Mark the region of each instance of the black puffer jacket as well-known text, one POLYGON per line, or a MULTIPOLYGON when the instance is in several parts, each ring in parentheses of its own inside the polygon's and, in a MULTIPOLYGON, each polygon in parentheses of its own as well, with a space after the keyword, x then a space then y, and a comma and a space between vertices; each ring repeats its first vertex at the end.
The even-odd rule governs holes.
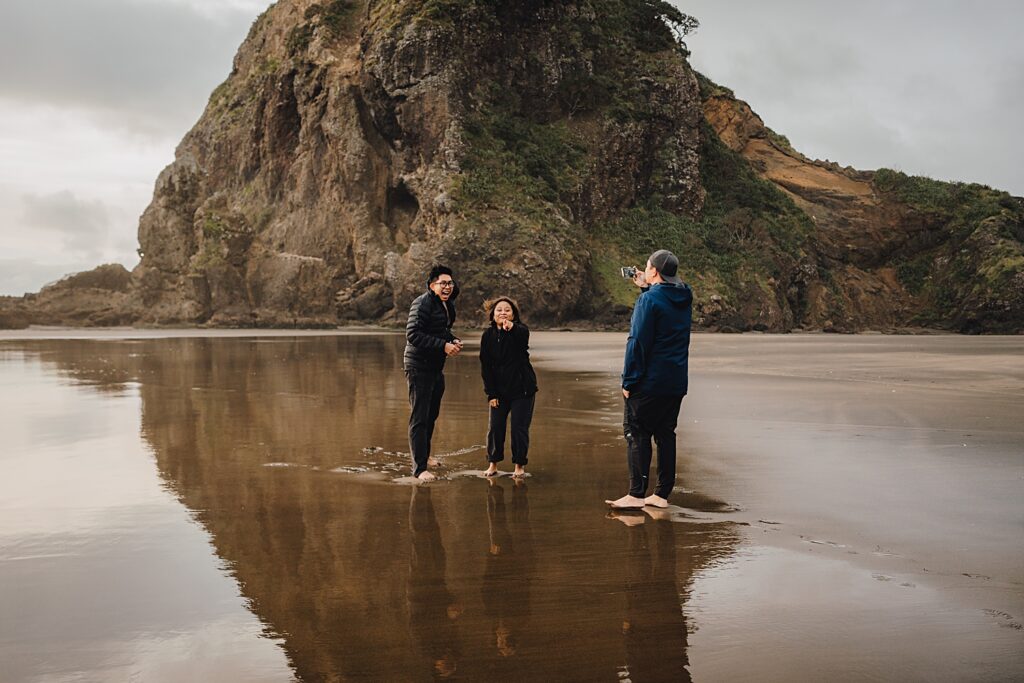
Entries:
POLYGON ((411 305, 406 330, 407 343, 404 352, 403 362, 405 371, 442 371, 446 360, 444 345, 457 339, 450 330, 455 321, 456 311, 453 301, 458 295, 457 285, 446 305, 434 292, 429 290, 415 299, 411 305))
POLYGON ((484 383, 484 389, 489 399, 511 400, 531 396, 537 392, 537 378, 529 359, 529 330, 526 325, 516 322, 510 331, 501 330, 494 323, 482 334, 480 346, 481 371, 484 383))

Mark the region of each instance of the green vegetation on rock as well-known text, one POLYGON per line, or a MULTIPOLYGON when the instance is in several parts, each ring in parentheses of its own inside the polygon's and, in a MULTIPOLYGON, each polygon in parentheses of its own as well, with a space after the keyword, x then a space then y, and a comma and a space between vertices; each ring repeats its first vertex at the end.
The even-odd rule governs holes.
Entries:
MULTIPOLYGON (((703 215, 695 219, 663 210, 656 196, 629 210, 619 219, 599 226, 595 248, 600 250, 602 244, 614 245, 613 252, 640 266, 654 249, 670 248, 679 258, 684 277, 717 284, 709 291, 697 293, 702 295, 719 294, 728 299, 742 291, 746 282, 764 283, 770 278, 781 278, 803 255, 813 226, 809 218, 773 184, 759 177, 741 156, 726 147, 705 123, 701 151, 701 180, 707 192, 703 215)), ((618 272, 598 273, 608 291, 614 291, 618 272)))
POLYGON ((325 3, 313 3, 304 13, 304 22, 295 26, 289 31, 285 42, 288 53, 294 55, 304 52, 308 47, 318 26, 323 28, 329 40, 336 40, 342 37, 352 26, 355 15, 361 4, 353 0, 333 0, 325 3))

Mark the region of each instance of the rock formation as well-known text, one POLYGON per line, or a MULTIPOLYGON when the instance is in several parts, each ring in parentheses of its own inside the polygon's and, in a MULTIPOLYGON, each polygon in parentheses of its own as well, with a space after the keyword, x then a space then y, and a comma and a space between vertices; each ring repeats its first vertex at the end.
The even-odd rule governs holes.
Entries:
POLYGON ((740 154, 761 177, 780 189, 813 223, 808 242, 819 277, 793 280, 798 286, 805 282, 798 324, 805 327, 849 330, 894 328, 907 325, 942 327, 965 332, 1021 332, 1024 328, 1024 200, 983 186, 937 182, 924 178, 912 178, 887 169, 872 172, 856 171, 834 163, 809 160, 792 148, 786 139, 767 128, 747 104, 734 98, 731 92, 704 80, 704 115, 721 141, 732 151, 740 154))
POLYGON ((0 300, 0 324, 35 322, 305 326, 334 325, 348 321, 400 323, 432 262, 451 264, 461 284, 463 311, 472 311, 497 292, 516 296, 534 324, 624 325, 634 293, 617 277, 618 265, 639 262, 657 246, 674 249, 697 293, 697 323, 711 329, 893 330, 915 325, 991 333, 1024 331, 1024 207, 1021 200, 981 186, 940 183, 887 171, 861 172, 807 159, 763 124, 744 102, 692 71, 677 35, 689 19, 661 0, 362 0, 280 0, 256 20, 236 56, 230 76, 212 94, 205 112, 177 149, 175 161, 162 172, 139 227, 140 263, 102 306, 73 310, 78 283, 68 281, 30 301, 0 300))

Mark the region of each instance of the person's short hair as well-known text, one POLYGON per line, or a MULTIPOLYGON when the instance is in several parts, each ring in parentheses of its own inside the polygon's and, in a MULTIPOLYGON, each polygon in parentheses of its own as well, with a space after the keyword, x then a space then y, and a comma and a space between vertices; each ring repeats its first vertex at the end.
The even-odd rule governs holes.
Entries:
POLYGON ((433 284, 443 273, 453 277, 453 272, 448 266, 437 264, 432 267, 429 273, 427 281, 427 285, 433 284))
POLYGON ((511 298, 507 296, 500 296, 492 300, 485 302, 484 307, 487 314, 487 324, 494 324, 494 313, 497 305, 501 302, 506 302, 512 307, 513 317, 513 321, 521 322, 520 312, 517 303, 511 298))

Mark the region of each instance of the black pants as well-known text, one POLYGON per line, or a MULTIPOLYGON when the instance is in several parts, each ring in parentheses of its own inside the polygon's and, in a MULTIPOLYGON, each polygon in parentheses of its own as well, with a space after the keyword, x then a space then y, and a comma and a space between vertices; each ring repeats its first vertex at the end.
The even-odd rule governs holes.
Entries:
POLYGON ((413 476, 417 476, 426 470, 431 448, 431 441, 436 420, 439 414, 441 400, 445 389, 445 383, 443 373, 439 371, 425 371, 415 370, 406 372, 409 389, 409 399, 411 410, 409 421, 409 440, 413 463, 413 476))
POLYGON ((655 494, 667 499, 675 483, 676 449, 675 430, 683 396, 658 396, 635 394, 624 400, 624 435, 627 442, 627 456, 630 480, 630 496, 646 497, 652 456, 652 436, 657 446, 658 481, 655 494))
POLYGON ((499 400, 499 405, 495 408, 490 408, 487 441, 488 462, 501 462, 504 458, 504 449, 507 418, 511 413, 511 435, 512 463, 524 466, 528 463, 529 430, 532 419, 535 401, 535 394, 528 397, 511 400, 499 400))

